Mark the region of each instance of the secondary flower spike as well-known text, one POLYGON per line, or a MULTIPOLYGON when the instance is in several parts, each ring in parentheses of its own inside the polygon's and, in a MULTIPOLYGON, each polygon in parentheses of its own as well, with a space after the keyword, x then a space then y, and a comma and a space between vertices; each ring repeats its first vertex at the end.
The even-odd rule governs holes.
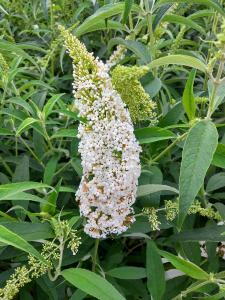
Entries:
POLYGON ((119 234, 127 230, 128 226, 134 222, 133 210, 131 206, 135 202, 138 179, 140 172, 140 165, 139 156, 141 149, 137 142, 133 132, 133 127, 129 113, 121 99, 120 95, 114 90, 109 74, 108 65, 93 56, 77 38, 61 27, 61 31, 65 41, 65 45, 73 61, 74 90, 75 104, 81 117, 85 118, 85 122, 80 124, 78 129, 80 141, 79 146, 79 150, 82 160, 83 174, 79 188, 76 194, 76 198, 79 203, 81 215, 85 216, 87 221, 84 229, 87 234, 94 238, 105 238, 109 235, 114 234, 119 234))

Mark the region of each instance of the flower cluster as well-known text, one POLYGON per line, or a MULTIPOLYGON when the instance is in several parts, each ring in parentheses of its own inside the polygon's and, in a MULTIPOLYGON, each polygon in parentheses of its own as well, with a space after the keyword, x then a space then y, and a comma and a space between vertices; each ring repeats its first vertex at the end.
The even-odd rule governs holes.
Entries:
POLYGON ((46 261, 46 264, 40 261, 33 256, 29 255, 28 260, 28 265, 21 266, 16 268, 14 272, 6 282, 6 285, 0 289, 0 300, 8 300, 13 299, 23 286, 32 281, 32 279, 37 278, 43 275, 50 270, 53 266, 53 261, 59 258, 59 253, 58 248, 55 244, 50 242, 46 242, 43 247, 41 254, 46 261))
MULTIPOLYGON (((165 211, 165 216, 168 221, 172 221, 177 217, 179 210, 179 204, 177 199, 177 201, 165 200, 165 207, 163 208, 157 209, 153 207, 146 207, 142 209, 142 214, 146 216, 152 228, 152 230, 160 230, 159 226, 161 224, 158 218, 158 211, 165 211)), ((219 213, 212 208, 213 207, 202 208, 200 203, 199 201, 195 201, 191 206, 188 211, 188 214, 198 214, 204 217, 206 217, 219 221, 223 220, 219 213)))
POLYGON ((4 81, 5 83, 9 70, 9 66, 4 57, 0 52, 0 71, 3 83, 4 81))
POLYGON ((18 294, 19 290, 33 279, 38 278, 47 273, 51 280, 55 280, 59 276, 62 261, 61 260, 65 244, 67 243, 67 248, 70 248, 73 254, 77 253, 80 243, 80 237, 77 236, 77 231, 72 229, 68 222, 59 220, 51 219, 51 223, 53 226, 55 233, 55 237, 54 241, 46 241, 42 247, 41 256, 45 259, 45 263, 39 260, 35 257, 30 255, 28 257, 28 261, 27 265, 20 266, 16 268, 14 272, 6 282, 6 285, 0 289, 0 300, 7 300, 14 299, 15 295, 18 294), (56 272, 55 278, 51 276, 51 270, 55 268, 56 272), (57 263, 58 261, 58 265, 56 268, 57 263))
POLYGON ((79 188, 76 194, 76 198, 79 203, 81 215, 85 216, 87 221, 84 229, 87 234, 94 238, 105 238, 111 234, 119 234, 127 230, 128 226, 134 221, 133 212, 131 205, 135 202, 138 179, 140 172, 139 154, 141 149, 136 140, 133 131, 133 127, 129 113, 121 99, 120 95, 113 88, 109 74, 109 67, 91 54, 79 40, 63 28, 61 26, 60 29, 65 41, 65 45, 73 61, 74 73, 74 89, 75 103, 81 117, 85 119, 85 122, 81 122, 78 128, 80 141, 79 150, 82 159, 83 175, 79 188))
POLYGON ((54 219, 52 219, 52 223, 54 228, 55 234, 58 240, 63 244, 67 243, 67 248, 69 248, 72 252, 75 256, 78 251, 79 246, 81 243, 81 238, 77 236, 77 230, 72 229, 68 222, 69 221, 57 221, 54 219))
POLYGON ((126 50, 125 46, 121 45, 118 45, 116 49, 109 58, 107 62, 108 67, 110 68, 116 65, 121 60, 125 57, 126 50))
POLYGON ((153 231, 157 230, 161 230, 160 229, 159 227, 161 223, 160 222, 158 219, 157 213, 157 209, 156 209, 153 207, 145 207, 147 208, 143 208, 142 212, 144 212, 142 213, 148 217, 148 220, 151 226, 153 231))
POLYGON ((130 114, 133 121, 134 122, 145 119, 150 119, 154 124, 156 120, 156 113, 154 112, 156 105, 150 98, 149 94, 146 93, 139 80, 142 77, 148 72, 148 67, 145 66, 141 67, 134 66, 130 67, 119 65, 112 70, 112 82, 114 87, 118 92, 121 96, 122 100, 125 102, 129 109, 130 114))
MULTIPOLYGON (((199 201, 195 201, 191 206, 188 211, 188 214, 197 214, 197 213, 204 217, 206 217, 220 221, 222 220, 222 218, 218 212, 216 211, 211 207, 203 208, 200 203, 199 201)), ((175 219, 178 213, 178 208, 179 206, 178 201, 165 200, 165 206, 166 216, 167 220, 172 221, 175 219)))

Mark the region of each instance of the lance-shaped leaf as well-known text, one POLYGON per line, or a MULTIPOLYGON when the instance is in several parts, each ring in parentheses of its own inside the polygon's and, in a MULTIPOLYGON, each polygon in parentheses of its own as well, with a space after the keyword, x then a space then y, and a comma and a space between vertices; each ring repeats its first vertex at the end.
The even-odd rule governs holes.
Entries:
POLYGON ((21 237, 15 233, 8 229, 4 226, 0 225, 0 242, 1 242, 7 245, 10 245, 23 251, 24 251, 37 258, 44 263, 45 263, 45 260, 44 259, 35 248, 26 241, 21 237))
MULTIPOLYGON (((100 8, 92 15, 85 20, 81 25, 77 27, 75 31, 75 35, 78 37, 91 31, 92 31, 92 27, 97 23, 101 22, 115 15, 123 13, 125 8, 125 2, 118 2, 120 3, 109 4, 105 5, 100 8)), ((140 6, 136 5, 133 4, 131 8, 129 9, 132 11, 140 11, 140 6)))
POLYGON ((84 292, 98 299, 103 300, 125 300, 125 298, 117 291, 115 287, 104 278, 88 270, 79 268, 73 269, 67 269, 62 272, 62 276, 68 281, 75 286, 84 292))
POLYGON ((182 154, 182 158, 180 174, 179 183, 180 197, 179 202, 178 227, 181 228, 183 222, 188 212, 188 210, 198 193, 200 189, 203 184, 206 173, 210 165, 215 151, 218 143, 218 135, 217 130, 214 124, 209 120, 202 120, 193 126, 190 131, 187 137, 182 154))
POLYGON ((164 295, 166 285, 165 282, 165 274, 163 264, 157 248, 154 242, 152 241, 148 241, 147 243, 146 258, 147 280, 147 285, 148 289, 150 292, 153 300, 158 300, 162 299, 163 293, 164 295))
POLYGON ((161 255, 165 258, 177 269, 183 272, 189 276, 193 278, 201 280, 205 280, 209 279, 210 275, 198 266, 195 264, 180 257, 176 256, 175 255, 165 251, 159 250, 160 255, 161 255))
POLYGON ((194 119, 196 110, 196 106, 193 91, 193 87, 196 71, 194 70, 192 70, 187 81, 184 91, 182 99, 182 101, 185 111, 186 112, 189 119, 190 120, 194 119))
POLYGON ((173 64, 186 66, 190 67, 195 68, 205 73, 206 71, 207 73, 207 66, 200 60, 194 57, 193 57, 186 55, 170 55, 168 56, 162 57, 152 61, 152 62, 148 64, 148 67, 151 69, 159 67, 165 65, 173 64))

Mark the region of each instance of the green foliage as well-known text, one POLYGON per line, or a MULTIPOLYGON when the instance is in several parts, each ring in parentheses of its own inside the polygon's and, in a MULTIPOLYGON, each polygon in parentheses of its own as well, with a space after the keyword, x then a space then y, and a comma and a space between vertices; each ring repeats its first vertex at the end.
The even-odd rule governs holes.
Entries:
MULTIPOLYGON (((2 0, 0 4, 0 182, 0 298, 4 300, 15 299, 104 299, 154 300, 203 299, 224 299, 225 276, 224 272, 225 192, 225 124, 224 120, 225 100, 225 1, 205 0, 112 1, 32 0, 2 0), (79 116, 72 93, 72 64, 64 46, 68 48, 77 72, 94 78, 96 90, 102 83, 94 62, 95 56, 107 63, 113 85, 126 105, 134 124, 134 133, 141 147, 141 170, 134 208, 135 222, 121 235, 113 235, 108 239, 96 241, 84 233, 85 221, 79 212, 79 204, 75 200, 75 195, 82 178, 82 157, 80 157, 78 128, 80 123, 89 131, 88 120, 79 116)), ((121 151, 114 150, 117 156, 121 158, 121 151)), ((93 92, 90 87, 90 100, 93 92)))

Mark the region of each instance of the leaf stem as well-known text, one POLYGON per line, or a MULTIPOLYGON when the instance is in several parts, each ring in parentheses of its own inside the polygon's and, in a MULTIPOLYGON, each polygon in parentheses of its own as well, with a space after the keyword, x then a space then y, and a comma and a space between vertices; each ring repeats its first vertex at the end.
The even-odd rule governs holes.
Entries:
POLYGON ((93 257, 92 264, 92 272, 95 272, 96 268, 97 259, 98 253, 98 249, 100 240, 98 239, 96 239, 95 242, 93 257))
POLYGON ((33 156, 40 164, 44 169, 45 167, 43 163, 37 156, 35 153, 26 142, 20 135, 19 138, 24 145, 30 152, 33 156))
POLYGON ((51 281, 55 281, 59 276, 61 272, 61 268, 62 264, 63 256, 65 244, 64 238, 62 237, 61 237, 59 249, 60 249, 60 252, 58 264, 56 268, 54 276, 51 275, 51 272, 48 273, 49 277, 51 281))
POLYGON ((217 74, 215 79, 212 79, 213 85, 213 87, 209 103, 209 105, 206 118, 209 119, 210 119, 215 107, 215 101, 218 88, 220 83, 220 79, 222 75, 224 67, 225 60, 223 58, 220 62, 219 68, 218 69, 217 74))
POLYGON ((180 293, 182 294, 180 294, 174 298, 172 299, 175 300, 182 299, 182 298, 187 296, 187 294, 188 294, 195 291, 204 286, 212 282, 213 281, 208 280, 206 281, 200 282, 199 284, 192 286, 194 287, 189 288, 186 290, 182 292, 180 293))
POLYGON ((161 157, 163 157, 168 152, 179 142, 184 139, 187 134, 187 132, 184 133, 184 134, 180 136, 172 143, 158 155, 153 159, 152 158, 151 163, 153 163, 161 159, 161 157))

